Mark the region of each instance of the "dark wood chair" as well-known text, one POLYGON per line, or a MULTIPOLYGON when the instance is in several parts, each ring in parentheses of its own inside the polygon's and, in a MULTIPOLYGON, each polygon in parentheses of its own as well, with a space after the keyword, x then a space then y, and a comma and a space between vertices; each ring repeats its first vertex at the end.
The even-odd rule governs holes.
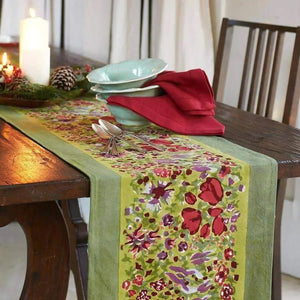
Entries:
MULTIPOLYGON (((292 27, 250 22, 235 20, 224 18, 222 22, 219 38, 219 42, 216 57, 213 85, 216 101, 223 102, 224 95, 226 95, 226 87, 230 86, 233 89, 237 88, 237 107, 255 114, 258 114, 267 118, 272 118, 278 91, 285 85, 286 91, 284 99, 284 107, 281 122, 295 127, 299 103, 300 93, 300 27, 292 27), (233 58, 234 62, 233 72, 240 68, 242 74, 234 76, 230 75, 230 65, 233 58), (241 49, 243 40, 245 42, 244 55, 234 51, 234 45, 241 49), (284 56, 288 51, 291 56, 291 59, 288 65, 284 56), (282 72, 281 68, 288 66, 288 70, 282 72), (283 73, 289 73, 285 82, 283 73), (234 77, 239 80, 233 82, 234 77), (280 85, 281 79, 284 83, 280 85), (240 37, 236 38, 239 33, 240 37), (288 47, 285 43, 289 43, 288 47)), ((281 299, 281 273, 280 250, 280 234, 281 218, 286 185, 286 180, 279 180, 278 184, 276 210, 274 252, 272 292, 272 299, 277 300, 281 299)))
POLYGON ((78 199, 71 199, 67 201, 61 201, 61 205, 67 227, 68 231, 70 254, 70 267, 73 274, 76 289, 77 299, 79 300, 83 300, 87 299, 88 268, 88 234, 87 225, 82 218, 79 207, 78 199))

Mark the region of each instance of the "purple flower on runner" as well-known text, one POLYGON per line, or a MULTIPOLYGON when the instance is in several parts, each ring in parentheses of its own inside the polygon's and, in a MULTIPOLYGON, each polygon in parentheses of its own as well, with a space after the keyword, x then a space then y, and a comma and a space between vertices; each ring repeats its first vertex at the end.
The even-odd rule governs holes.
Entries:
POLYGON ((142 224, 140 224, 139 227, 130 234, 125 230, 124 233, 125 234, 127 238, 127 243, 126 241, 125 245, 129 245, 133 248, 129 251, 133 253, 134 257, 136 257, 136 254, 143 250, 148 250, 151 246, 151 245, 155 243, 156 239, 161 237, 157 235, 158 229, 154 231, 143 230, 142 228, 142 224))
POLYGON ((186 181, 183 181, 182 184, 183 186, 187 186, 191 184, 190 183, 186 181))
POLYGON ((237 230, 237 229, 236 225, 231 225, 230 228, 231 233, 232 232, 236 232, 237 230))
POLYGON ((125 215, 129 215, 133 213, 133 211, 131 207, 127 207, 129 208, 125 208, 125 215))
POLYGON ((239 185, 239 190, 240 192, 244 192, 245 190, 245 186, 243 185, 239 185))
POLYGON ((208 280, 204 282, 198 286, 197 290, 201 293, 203 293, 207 291, 211 288, 212 285, 211 285, 209 280, 208 280))
POLYGON ((171 270, 176 272, 176 274, 167 272, 166 275, 168 275, 171 280, 175 283, 181 285, 184 290, 187 291, 189 290, 185 278, 186 277, 195 273, 194 271, 188 271, 183 268, 179 267, 171 266, 170 268, 171 270))
POLYGON ((195 162, 193 166, 193 170, 194 170, 200 173, 203 172, 205 172, 211 170, 211 168, 207 166, 203 165, 203 162, 195 162))
POLYGON ((193 255, 192 254, 191 261, 192 263, 196 265, 201 264, 202 264, 207 261, 209 260, 208 255, 212 252, 208 251, 207 252, 197 253, 193 255))
POLYGON ((227 210, 230 211, 232 211, 234 209, 234 205, 232 204, 228 204, 227 206, 227 210))
POLYGON ((233 185, 234 184, 234 180, 230 177, 228 179, 228 183, 229 185, 233 185))
POLYGON ((186 242, 182 241, 178 244, 178 251, 181 252, 185 252, 188 248, 188 246, 186 242))
POLYGON ((174 239, 168 238, 165 240, 165 247, 167 250, 171 250, 174 245, 175 241, 174 239))
POLYGON ((161 251, 161 252, 157 254, 157 256, 159 259, 160 260, 165 260, 168 256, 167 252, 163 251, 161 251))
POLYGON ((174 220, 174 217, 172 215, 168 214, 167 214, 165 215, 164 215, 162 219, 163 221, 164 226, 168 226, 173 224, 174 220))
POLYGON ((239 212, 235 212, 231 218, 231 222, 234 223, 237 221, 240 216, 240 213, 239 212))
POLYGON ((173 189, 167 188, 172 184, 171 182, 167 183, 158 181, 157 185, 154 185, 152 182, 151 184, 148 188, 148 190, 146 187, 145 193, 149 194, 153 197, 152 198, 148 203, 150 205, 155 205, 153 206, 159 205, 160 208, 161 206, 161 202, 163 202, 166 204, 168 204, 167 200, 171 195, 171 193, 175 190, 173 189))
POLYGON ((211 170, 211 168, 207 166, 204 166, 202 162, 199 162, 202 164, 198 165, 194 165, 193 167, 193 171, 194 170, 200 173, 199 177, 202 179, 206 178, 208 175, 207 171, 211 170))

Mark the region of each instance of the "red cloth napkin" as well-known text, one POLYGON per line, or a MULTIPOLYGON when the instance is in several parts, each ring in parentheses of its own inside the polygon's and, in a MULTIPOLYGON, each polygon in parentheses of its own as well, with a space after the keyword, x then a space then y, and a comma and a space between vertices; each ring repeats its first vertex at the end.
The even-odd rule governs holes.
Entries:
POLYGON ((205 72, 201 68, 184 72, 176 72, 170 71, 164 72, 151 81, 147 83, 147 86, 152 85, 159 85, 167 94, 155 97, 136 97, 110 96, 107 100, 108 105, 118 105, 129 109, 144 117, 154 123, 160 126, 181 134, 198 135, 223 135, 225 130, 224 126, 213 118, 215 105, 213 93, 205 72))

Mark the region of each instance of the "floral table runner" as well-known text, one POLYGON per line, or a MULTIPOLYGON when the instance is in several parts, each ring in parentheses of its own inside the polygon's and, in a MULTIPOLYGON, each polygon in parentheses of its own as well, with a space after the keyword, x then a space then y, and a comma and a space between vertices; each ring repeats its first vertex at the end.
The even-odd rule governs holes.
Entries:
POLYGON ((105 105, 90 99, 77 99, 60 105, 37 109, 18 109, 0 105, 0 117, 11 123, 33 139, 88 175, 91 181, 91 206, 89 230, 89 299, 128 299, 145 300, 154 299, 199 300, 215 299, 236 300, 270 299, 276 181, 277 177, 277 164, 273 159, 238 146, 218 137, 196 137, 180 136, 154 126, 142 129, 138 134, 165 148, 164 152, 157 152, 149 146, 135 140, 138 145, 149 151, 145 153, 136 152, 124 141, 120 142, 121 154, 118 158, 100 154, 105 141, 100 139, 91 129, 91 124, 102 118, 113 121, 105 105))

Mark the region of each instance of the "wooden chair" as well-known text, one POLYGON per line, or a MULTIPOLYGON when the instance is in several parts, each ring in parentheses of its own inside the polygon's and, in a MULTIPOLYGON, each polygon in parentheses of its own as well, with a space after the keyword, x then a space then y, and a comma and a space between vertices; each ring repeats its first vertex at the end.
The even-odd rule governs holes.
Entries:
MULTIPOLYGON (((283 53, 290 52, 291 56, 291 61, 288 66, 288 75, 286 92, 284 102, 284 108, 281 122, 295 127, 300 95, 300 27, 290 27, 234 20, 224 18, 222 23, 216 57, 213 85, 216 101, 221 102, 226 94, 225 86, 236 87, 239 89, 237 93, 238 97, 237 107, 244 110, 269 118, 273 117, 275 102, 279 84, 281 67, 287 64, 283 61, 283 53), (235 69, 239 62, 241 65, 241 76, 236 76, 240 81, 232 83, 233 77, 226 77, 230 66, 230 54, 233 50, 233 40, 239 29, 248 35, 245 41, 245 53, 241 60, 236 51, 234 57, 235 69), (284 49, 287 35, 291 45, 284 49)), ((272 293, 272 299, 277 300, 281 299, 281 274, 280 251, 280 232, 281 218, 286 185, 286 180, 280 180, 278 184, 276 210, 274 251, 272 293)), ((238 47, 241 48, 241 40, 239 37, 238 42, 238 47)))
MULTIPOLYGON (((73 274, 76 289, 77 299, 79 300, 83 300, 87 299, 88 268, 88 227, 81 216, 78 199, 71 199, 69 200, 60 202, 68 232, 70 253, 70 268, 73 274)), ((60 41, 60 49, 65 49, 65 0, 61 0, 61 8, 60 41)), ((74 57, 69 64, 68 60, 69 54, 65 57, 61 57, 65 64, 74 65, 74 57)), ((55 63, 56 67, 61 64, 55 63)), ((92 66, 94 63, 99 64, 93 61, 92 66)), ((80 65, 82 61, 77 64, 80 65)))
POLYGON ((70 252, 70 267, 73 274, 76 289, 77 299, 79 300, 83 300, 87 299, 88 268, 88 232, 87 225, 82 218, 79 207, 78 199, 71 199, 67 201, 61 201, 61 205, 68 231, 69 242, 70 252))

